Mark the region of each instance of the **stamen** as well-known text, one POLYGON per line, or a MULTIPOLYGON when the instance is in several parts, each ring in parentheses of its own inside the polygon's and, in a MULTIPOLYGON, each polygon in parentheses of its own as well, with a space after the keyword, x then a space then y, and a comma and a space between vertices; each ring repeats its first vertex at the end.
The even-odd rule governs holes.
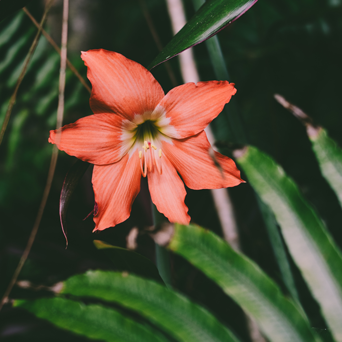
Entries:
POLYGON ((140 165, 141 172, 143 177, 146 177, 146 158, 144 158, 144 166, 143 168, 142 152, 143 151, 139 151, 140 165), (144 170, 145 167, 145 172, 144 170))
POLYGON ((153 153, 151 149, 150 148, 150 152, 146 152, 148 153, 148 171, 153 172, 153 153))
POLYGON ((147 173, 150 172, 154 172, 154 165, 161 176, 162 173, 162 166, 160 158, 162 157, 162 150, 157 148, 156 146, 149 141, 144 141, 144 145, 142 147, 143 151, 139 151, 140 166, 141 172, 143 177, 146 177, 147 173))
MULTIPOLYGON (((157 158, 157 151, 153 152, 155 153, 155 159, 154 157, 156 167, 158 171, 158 172, 161 176, 162 173, 161 160, 157 158)), ((159 155, 161 152, 161 150, 159 150, 159 155)))

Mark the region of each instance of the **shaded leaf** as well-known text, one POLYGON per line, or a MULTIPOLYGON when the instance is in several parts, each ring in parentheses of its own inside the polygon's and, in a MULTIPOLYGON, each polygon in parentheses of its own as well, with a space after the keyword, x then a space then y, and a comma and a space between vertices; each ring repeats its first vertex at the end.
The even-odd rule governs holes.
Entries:
POLYGON ((64 282, 61 293, 77 296, 97 298, 106 301, 118 303, 137 312, 162 328, 180 341, 189 342, 212 342, 233 341, 238 342, 239 340, 211 314, 203 308, 196 304, 190 301, 185 297, 153 281, 140 278, 130 274, 101 271, 88 271, 87 273, 80 275, 73 276, 64 282))
POLYGON ((218 33, 221 30, 237 19, 258 1, 256 0, 208 0, 195 14, 182 29, 178 32, 158 55, 148 67, 150 69, 165 61, 170 59, 185 50, 204 41, 218 33))
POLYGON ((251 316, 253 317, 260 328, 270 341, 282 342, 295 341, 320 341, 311 330, 306 318, 293 302, 284 297, 278 287, 256 264, 240 253, 233 250, 225 241, 209 231, 193 225, 185 226, 176 224, 174 235, 169 245, 171 250, 182 256, 203 272, 214 281, 251 316))
POLYGON ((61 298, 47 298, 29 301, 21 300, 14 301, 14 306, 23 308, 33 313, 38 317, 49 321, 59 327, 90 338, 109 342, 124 341, 136 342, 145 341, 154 341, 158 342, 169 341, 166 337, 162 336, 157 330, 149 326, 145 326, 125 317, 118 312, 112 309, 97 305, 84 305, 83 303, 72 300, 61 298))
POLYGON ((319 128, 317 134, 310 135, 309 137, 312 143, 312 146, 318 161, 322 173, 331 187, 335 192, 342 207, 342 151, 337 145, 335 141, 329 137, 327 133, 323 128, 319 128))
POLYGON ((78 159, 72 166, 66 176, 64 180, 60 196, 59 209, 60 220, 62 228, 66 241, 66 245, 68 245, 67 233, 66 228, 66 218, 67 212, 71 197, 73 193, 79 182, 83 176, 89 165, 89 164, 78 159))
POLYGON ((302 196, 293 180, 287 176, 282 168, 274 162, 272 158, 253 147, 248 147, 244 154, 237 159, 247 176, 250 183, 261 198, 273 211, 280 226, 285 240, 293 259, 299 268, 313 295, 319 304, 326 321, 336 341, 342 341, 342 327, 341 323, 342 311, 342 259, 341 254, 322 222, 313 209, 302 196))
POLYGON ((31 0, 1 0, 0 3, 0 22, 5 18, 10 15, 19 10, 28 4, 31 0))

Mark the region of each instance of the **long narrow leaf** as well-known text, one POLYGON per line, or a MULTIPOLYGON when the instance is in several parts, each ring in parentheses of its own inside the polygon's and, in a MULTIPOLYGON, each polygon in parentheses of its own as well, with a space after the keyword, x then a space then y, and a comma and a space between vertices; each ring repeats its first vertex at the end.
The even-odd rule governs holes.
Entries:
POLYGON ((15 301, 14 306, 23 308, 34 314, 38 317, 49 321, 59 327, 89 338, 111 342, 137 342, 146 341, 165 342, 169 341, 166 337, 162 336, 157 330, 151 327, 145 326, 125 317, 113 309, 97 305, 85 305, 77 301, 61 298, 47 298, 30 301, 19 300, 15 301))
POLYGON ((335 141, 329 137, 327 133, 324 129, 320 128, 317 134, 309 136, 312 143, 312 146, 315 153, 318 161, 323 175, 332 188, 335 192, 342 207, 342 151, 337 145, 335 141))
POLYGON ((249 315, 253 317, 265 335, 273 342, 320 341, 310 329, 306 319, 296 306, 282 295, 279 289, 270 278, 263 273, 259 267, 242 254, 236 252, 223 240, 211 232, 195 226, 186 226, 176 225, 174 235, 170 243, 169 248, 189 261, 201 270, 214 281, 246 311, 249 315))
POLYGON ((238 340, 230 331, 217 321, 215 317, 198 305, 193 303, 183 296, 153 281, 147 280, 125 273, 121 273, 98 271, 90 271, 85 274, 71 277, 64 284, 61 293, 75 296, 92 297, 111 302, 115 302, 136 311, 164 329, 175 337, 180 341, 189 342, 213 342, 232 341, 237 342, 238 340))
POLYGON ((282 240, 281 235, 278 229, 274 215, 271 209, 263 202, 262 202, 259 197, 257 199, 264 221, 273 250, 276 257, 283 281, 289 292, 298 305, 301 305, 297 291, 295 285, 293 276, 291 271, 291 267, 286 253, 284 244, 282 240))
POLYGON ((281 228, 285 240, 291 254, 318 303, 336 341, 342 341, 342 327, 341 323, 342 311, 342 259, 341 254, 322 222, 313 209, 301 195, 296 185, 271 158, 253 147, 249 147, 245 153, 237 160, 245 172, 249 181, 264 202, 271 207, 281 228))
POLYGON ((256 0, 208 0, 195 14, 188 22, 171 40, 153 61, 148 68, 150 69, 163 62, 170 59, 185 50, 204 41, 213 36, 228 25, 237 19, 258 1, 256 0))

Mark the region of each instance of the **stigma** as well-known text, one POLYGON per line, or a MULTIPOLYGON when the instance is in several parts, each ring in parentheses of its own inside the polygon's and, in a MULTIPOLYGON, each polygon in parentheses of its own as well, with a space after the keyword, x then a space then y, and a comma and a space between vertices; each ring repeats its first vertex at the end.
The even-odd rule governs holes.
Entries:
POLYGON ((159 174, 162 174, 162 167, 161 163, 162 151, 161 149, 158 150, 156 146, 150 141, 144 141, 142 148, 143 149, 139 151, 140 167, 141 171, 143 177, 146 177, 147 173, 150 172, 155 172, 155 168, 159 174))

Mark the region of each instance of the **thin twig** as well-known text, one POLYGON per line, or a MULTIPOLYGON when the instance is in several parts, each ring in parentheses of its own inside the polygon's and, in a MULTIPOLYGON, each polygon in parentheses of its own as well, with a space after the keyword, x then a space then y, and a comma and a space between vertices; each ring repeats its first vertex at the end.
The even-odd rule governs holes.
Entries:
MULTIPOLYGON (((157 47, 159 51, 162 51, 163 47, 159 38, 159 36, 155 28, 151 17, 148 10, 145 0, 139 0, 140 5, 144 16, 149 28, 157 47)), ((169 62, 165 62, 164 65, 171 81, 172 86, 175 87, 178 85, 176 78, 170 65, 169 62)))
MULTIPOLYGON (((34 225, 27 244, 18 265, 6 290, 0 304, 0 310, 7 299, 20 273, 22 268, 26 261, 35 239, 43 214, 50 190, 57 162, 58 150, 55 144, 54 145, 46 184, 41 202, 34 225)), ((68 14, 69 0, 63 0, 63 14, 62 37, 61 62, 59 82, 59 98, 57 114, 57 123, 56 128, 58 129, 62 126, 64 107, 65 72, 66 66, 67 44, 68 18, 68 14)), ((50 0, 50 3, 48 4, 44 14, 45 15, 53 0, 50 0)))
POLYGON ((17 81, 15 89, 12 95, 8 106, 3 124, 1 128, 0 135, 0 145, 1 145, 7 126, 11 115, 12 109, 14 105, 18 91, 26 72, 39 40, 40 35, 42 30, 42 27, 45 21, 48 12, 52 4, 53 0, 50 0, 46 7, 37 32, 32 44, 30 48, 23 67, 19 77, 17 81))
MULTIPOLYGON (((84 78, 82 77, 72 63, 67 58, 66 62, 71 71, 72 71, 82 84, 88 91, 90 93, 91 93, 91 89, 84 78)), ((61 55, 61 51, 57 44, 56 43, 48 33, 43 29, 42 28, 42 33, 48 41, 58 53, 60 55, 61 55)), ((27 9, 24 6, 23 10, 31 20, 37 28, 38 26, 39 28, 39 24, 27 9)))

